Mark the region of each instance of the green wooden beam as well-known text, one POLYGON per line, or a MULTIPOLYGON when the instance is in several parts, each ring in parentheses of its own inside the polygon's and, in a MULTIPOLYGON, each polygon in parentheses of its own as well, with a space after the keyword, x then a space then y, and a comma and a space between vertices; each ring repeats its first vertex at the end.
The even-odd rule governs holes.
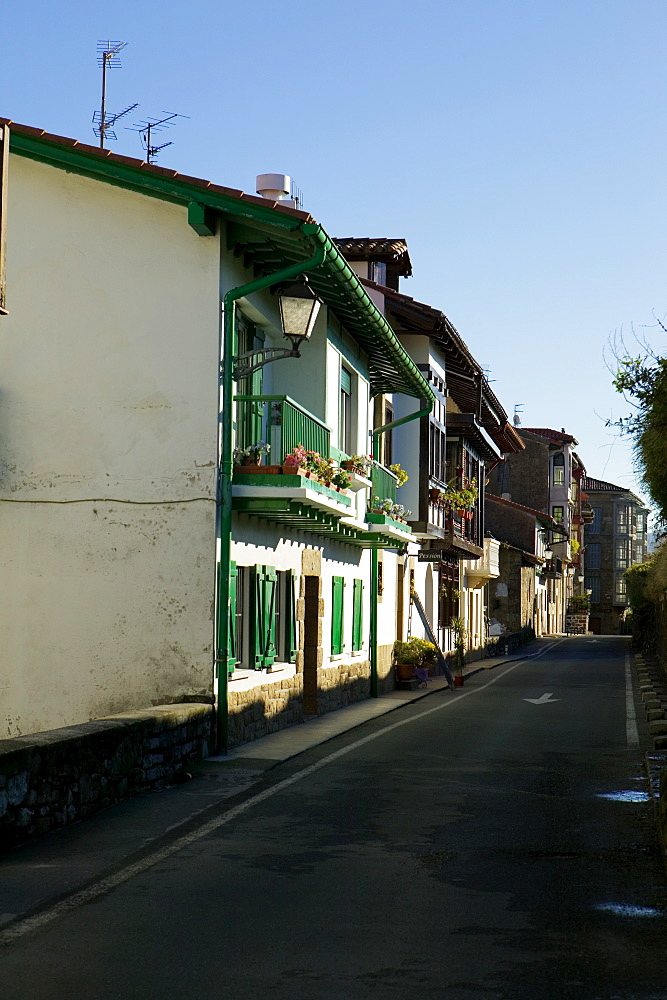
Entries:
POLYGON ((199 236, 215 236, 217 225, 216 213, 208 206, 197 202, 190 202, 188 205, 188 223, 199 236))

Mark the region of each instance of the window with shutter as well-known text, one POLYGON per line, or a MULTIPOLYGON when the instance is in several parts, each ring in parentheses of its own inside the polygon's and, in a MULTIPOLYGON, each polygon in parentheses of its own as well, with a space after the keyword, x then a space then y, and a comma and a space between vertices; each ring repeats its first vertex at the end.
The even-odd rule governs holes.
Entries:
POLYGON ((332 580, 332 610, 331 651, 332 655, 337 655, 343 653, 343 604, 344 578, 339 576, 334 576, 332 580))
POLYGON ((254 627, 254 649, 251 664, 257 669, 263 669, 272 665, 276 659, 276 645, 275 640, 277 575, 274 567, 257 565, 254 569, 253 606, 251 610, 254 627))
MULTIPOLYGON (((226 612, 229 624, 227 662, 227 668, 228 674, 233 673, 237 660, 236 608, 237 600, 237 569, 235 561, 230 563, 229 602, 226 612)), ((218 562, 218 596, 220 592, 222 568, 222 564, 218 562)), ((220 625, 217 639, 218 651, 217 656, 221 657, 220 634, 220 625)), ((224 610, 220 609, 218 616, 218 622, 220 623, 224 610)), ((222 661, 218 660, 218 668, 222 661)))
POLYGON ((361 651, 363 644, 363 581, 355 578, 353 588, 353 621, 352 644, 352 651, 361 651))

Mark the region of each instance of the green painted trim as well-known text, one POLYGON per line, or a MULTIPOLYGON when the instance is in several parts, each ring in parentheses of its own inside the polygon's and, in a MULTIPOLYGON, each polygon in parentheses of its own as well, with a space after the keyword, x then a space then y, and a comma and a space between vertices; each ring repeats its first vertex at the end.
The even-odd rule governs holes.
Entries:
POLYGON ((368 523, 374 524, 391 526, 411 534, 412 530, 406 523, 394 519, 387 515, 375 512, 367 512, 365 519, 368 523))
POLYGON ((429 413, 436 398, 433 389, 401 344, 392 328, 365 290, 360 280, 327 234, 319 224, 303 223, 301 228, 304 233, 326 249, 326 269, 339 280, 343 279, 349 291, 363 311, 375 337, 379 337, 399 362, 406 375, 413 384, 404 389, 405 394, 430 401, 429 413))
MULTIPOLYGON (((269 226, 273 232, 293 233, 299 254, 307 253, 310 248, 324 253, 323 270, 335 284, 345 286, 357 322, 348 330, 355 340, 381 342, 395 361, 403 383, 401 390, 406 394, 433 401, 435 397, 432 388, 400 343, 394 332, 336 246, 319 224, 303 222, 299 219, 278 211, 269 203, 265 206, 192 183, 177 176, 169 176, 170 172, 158 173, 142 164, 119 162, 119 158, 109 158, 99 152, 51 141, 43 137, 27 136, 15 130, 10 130, 10 152, 59 168, 170 202, 187 206, 194 202, 230 216, 269 226)), ((259 279, 262 288, 276 282, 268 277, 259 279)), ((369 380, 373 388, 373 364, 371 359, 369 380)), ((245 287, 257 290, 256 281, 245 287)))
POLYGON ((143 167, 107 159, 99 154, 51 142, 46 139, 30 137, 13 130, 10 134, 10 151, 52 166, 104 181, 126 189, 156 197, 174 203, 186 205, 195 200, 227 214, 247 219, 267 222, 275 230, 298 231, 303 224, 300 220, 277 212, 271 207, 247 203, 242 199, 204 188, 198 184, 189 184, 185 181, 158 174, 143 167))
MULTIPOLYGON (((357 354, 353 353, 348 344, 345 343, 345 336, 337 331, 329 324, 327 327, 327 338, 334 348, 339 352, 346 363, 353 371, 365 381, 370 383, 371 377, 367 360, 357 354)), ((352 337, 348 333, 347 336, 352 337)))
MULTIPOLYGON (((241 473, 234 473, 233 484, 247 486, 306 488, 322 494, 347 507, 352 507, 352 499, 345 494, 332 489, 316 480, 310 478, 293 475, 276 474, 262 475, 262 473, 245 475, 241 473)), ((304 498, 295 498, 301 502, 308 503, 304 498)))
POLYGON ((190 202, 188 205, 188 223, 199 236, 216 236, 217 220, 214 211, 207 206, 196 202, 190 202))
POLYGON ((300 404, 287 395, 244 395, 240 394, 234 396, 234 401, 249 401, 286 402, 320 426, 330 434, 332 429, 323 421, 318 417, 313 414, 300 404))

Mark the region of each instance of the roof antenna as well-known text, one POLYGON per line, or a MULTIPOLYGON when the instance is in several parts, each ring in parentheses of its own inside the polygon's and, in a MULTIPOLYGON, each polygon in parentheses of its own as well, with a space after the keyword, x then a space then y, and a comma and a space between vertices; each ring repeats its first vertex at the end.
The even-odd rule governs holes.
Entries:
POLYGON ((119 53, 128 43, 119 41, 99 40, 97 46, 97 53, 98 64, 102 70, 102 85, 101 110, 94 113, 93 118, 94 132, 100 140, 100 149, 104 149, 105 139, 116 140, 117 136, 113 130, 115 123, 126 114, 138 107, 136 103, 126 108, 122 111, 114 115, 106 115, 106 74, 108 68, 121 68, 119 53))
POLYGON ((162 112, 166 116, 160 120, 156 119, 144 120, 129 129, 140 133, 142 145, 146 152, 146 163, 150 164, 154 162, 155 158, 160 151, 172 144, 172 142, 166 142, 159 145, 153 145, 152 133, 156 131, 162 131, 168 128, 171 121, 177 117, 188 118, 189 116, 181 115, 177 113, 172 113, 162 112))
POLYGON ((523 406, 526 404, 520 403, 515 403, 514 410, 513 423, 515 427, 521 426, 521 420, 520 415, 523 411, 523 406))

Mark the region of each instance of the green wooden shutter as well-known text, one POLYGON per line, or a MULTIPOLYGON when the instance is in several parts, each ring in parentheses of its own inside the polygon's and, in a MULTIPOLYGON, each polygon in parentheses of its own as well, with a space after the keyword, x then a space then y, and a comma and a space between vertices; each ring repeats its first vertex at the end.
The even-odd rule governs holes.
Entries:
POLYGON ((254 574, 254 654, 253 658, 255 669, 262 669, 272 665, 276 659, 275 633, 277 576, 275 568, 268 566, 256 566, 254 574))
POLYGON ((288 662, 292 663, 296 662, 297 644, 296 631, 296 575, 293 570, 289 570, 286 574, 287 591, 285 603, 285 624, 286 650, 288 662))
POLYGON ((352 651, 358 651, 362 649, 363 641, 363 581, 355 578, 353 586, 353 620, 352 651))
MULTIPOLYGON (((219 658, 221 654, 221 628, 222 616, 226 613, 228 622, 228 645, 227 668, 228 674, 232 673, 237 662, 236 653, 237 646, 235 625, 236 611, 236 597, 237 569, 235 561, 230 563, 229 600, 227 609, 221 608, 218 603, 217 618, 218 622, 217 649, 216 655, 218 671, 220 670, 221 662, 219 658)), ((217 578, 218 582, 217 595, 218 602, 221 589, 221 578, 223 570, 222 563, 217 563, 217 578)))
POLYGON ((344 578, 339 576, 334 576, 332 580, 332 620, 331 649, 332 655, 342 654, 343 650, 343 602, 344 578))
POLYGON ((237 652, 236 620, 237 598, 237 580, 238 576, 236 563, 233 560, 230 564, 229 603, 229 647, 228 670, 229 674, 233 673, 235 665, 238 661, 237 652))

